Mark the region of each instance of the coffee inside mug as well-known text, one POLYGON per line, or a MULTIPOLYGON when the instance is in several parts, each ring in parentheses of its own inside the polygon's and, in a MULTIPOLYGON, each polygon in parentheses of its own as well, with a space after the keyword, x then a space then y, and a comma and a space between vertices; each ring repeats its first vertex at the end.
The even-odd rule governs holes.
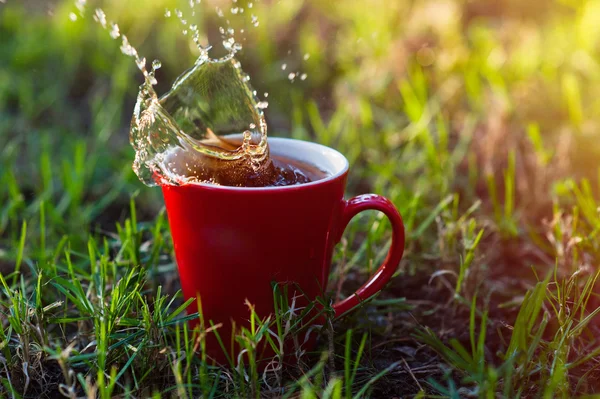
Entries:
MULTIPOLYGON (((270 137, 268 140, 270 153, 275 163, 282 163, 290 164, 296 167, 309 177, 311 181, 307 183, 299 184, 302 186, 313 184, 321 183, 325 180, 331 180, 337 178, 348 170, 348 162, 342 154, 335 150, 317 143, 286 138, 270 137)), ((206 182, 192 182, 188 184, 203 185, 209 185, 213 187, 221 187, 232 190, 271 190, 275 189, 279 190, 289 188, 298 187, 298 185, 283 186, 251 187, 244 187, 222 186, 216 185, 206 182)), ((185 168, 186 162, 185 153, 177 151, 166 154, 166 161, 178 164, 180 169, 185 168)), ((228 140, 234 143, 243 139, 240 134, 226 136, 228 140)))
POLYGON ((282 159, 293 164, 295 161, 300 168, 312 168, 318 172, 308 170, 308 173, 314 173, 318 175, 319 179, 313 179, 313 183, 323 180, 334 179, 345 172, 348 168, 348 163, 345 157, 337 151, 319 144, 310 142, 281 138, 269 138, 268 140, 272 156, 276 159, 282 159))

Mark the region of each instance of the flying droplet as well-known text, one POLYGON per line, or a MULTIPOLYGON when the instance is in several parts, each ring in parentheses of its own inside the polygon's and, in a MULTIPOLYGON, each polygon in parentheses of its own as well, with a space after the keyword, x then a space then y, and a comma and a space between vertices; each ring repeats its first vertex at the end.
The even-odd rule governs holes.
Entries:
POLYGON ((286 70, 287 66, 287 64, 285 63, 283 64, 282 64, 281 68, 282 70, 286 70))
POLYGON ((140 70, 144 70, 146 65, 146 59, 144 56, 144 58, 136 60, 136 63, 138 67, 140 70))
POLYGON ((80 15, 83 15, 84 11, 85 11, 86 1, 87 0, 76 0, 75 4, 80 13, 80 15))
POLYGON ((106 16, 104 12, 100 9, 96 9, 95 12, 94 16, 94 20, 100 23, 103 28, 106 28, 106 16))
POLYGON ((234 42, 235 44, 235 39, 231 37, 223 41, 223 45, 227 50, 231 50, 233 46, 234 42))
POLYGON ((256 104, 256 107, 260 109, 266 109, 268 106, 268 102, 266 101, 261 101, 256 104))
POLYGON ((171 17, 171 11, 169 9, 165 9, 165 14, 163 15, 167 18, 171 17))
POLYGON ((251 23, 254 25, 252 26, 258 27, 259 25, 258 17, 253 14, 251 16, 251 23))
POLYGON ((123 54, 137 58, 137 51, 130 45, 126 36, 122 34, 121 39, 122 37, 122 44, 120 48, 120 49, 123 54))
POLYGON ((71 12, 69 15, 70 20, 72 21, 76 21, 77 19, 77 15, 75 13, 71 12))
POLYGON ((192 37, 195 43, 200 50, 201 52, 202 50, 200 44, 200 40, 198 31, 196 30, 195 30, 192 37))
POLYGON ((307 53, 305 53, 303 57, 303 58, 305 61, 309 59, 310 57, 311 56, 307 53))
POLYGON ((307 75, 308 74, 305 73, 301 74, 300 78, 302 81, 306 80, 307 76, 307 75))
POLYGON ((116 39, 120 36, 120 31, 118 25, 115 23, 111 23, 111 30, 109 34, 110 34, 111 38, 116 39))
POLYGON ((288 79, 291 81, 293 81, 295 79, 296 75, 295 73, 289 73, 288 75, 288 79))

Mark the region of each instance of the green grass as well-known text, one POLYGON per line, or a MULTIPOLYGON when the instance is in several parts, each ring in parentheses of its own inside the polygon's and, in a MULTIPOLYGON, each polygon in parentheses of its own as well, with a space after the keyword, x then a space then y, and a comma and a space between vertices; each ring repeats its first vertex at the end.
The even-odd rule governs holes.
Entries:
MULTIPOLYGON (((179 288, 170 233, 159 189, 142 186, 130 168, 134 157, 126 135, 140 77, 130 59, 121 55, 117 44, 89 16, 69 21, 75 6, 67 0, 53 6, 9 1, 0 5, 0 398, 65 397, 267 397, 310 398, 415 397, 548 398, 593 397, 600 394, 600 300, 598 293, 600 249, 600 140, 600 4, 599 0, 515 2, 458 1, 289 1, 253 4, 261 25, 246 27, 248 40, 240 60, 259 93, 269 92, 269 134, 315 141, 339 149, 352 163, 347 196, 373 191, 391 198, 403 215, 407 230, 406 255, 392 283, 377 297, 343 320, 325 323, 315 353, 302 353, 294 367, 273 366, 263 373, 253 360, 262 346, 269 346, 282 358, 288 349, 281 342, 303 338, 299 321, 309 315, 284 299, 287 293, 274 289, 277 311, 267 320, 248 312, 254 326, 239 331, 236 341, 249 352, 242 364, 232 357, 229 367, 214 367, 203 350, 206 334, 218 334, 218 328, 197 314, 187 314, 179 288), (287 72, 307 73, 308 79, 289 83, 287 72), (192 330, 186 321, 199 318, 201 326, 192 330)), ((168 0, 156 2, 105 0, 102 7, 147 59, 160 58, 159 93, 195 58, 174 17, 164 20, 164 7, 187 9, 187 3, 168 0)), ((349 296, 384 259, 391 239, 389 225, 383 215, 373 212, 354 218, 336 251, 329 290, 334 299, 349 296)), ((202 31, 215 29, 215 15, 203 1, 204 11, 196 15, 202 31)))

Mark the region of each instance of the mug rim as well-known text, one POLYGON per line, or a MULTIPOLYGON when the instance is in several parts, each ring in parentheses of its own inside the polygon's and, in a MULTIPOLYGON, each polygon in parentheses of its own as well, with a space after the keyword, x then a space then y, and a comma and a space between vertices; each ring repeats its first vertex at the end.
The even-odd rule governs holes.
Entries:
MULTIPOLYGON (((225 191, 245 191, 252 192, 275 191, 297 190, 312 187, 330 182, 339 178, 345 175, 349 169, 349 163, 346 157, 337 150, 321 144, 304 140, 280 137, 270 137, 267 138, 269 145, 277 143, 283 144, 287 143, 294 145, 293 143, 301 143, 299 145, 314 147, 314 150, 319 151, 324 157, 333 158, 342 161, 341 167, 338 167, 336 172, 321 179, 307 183, 283 186, 251 187, 226 186, 202 182, 191 182, 178 186, 174 186, 166 184, 160 186, 165 187, 194 187, 225 191)), ((301 158, 297 160, 303 161, 301 158)))

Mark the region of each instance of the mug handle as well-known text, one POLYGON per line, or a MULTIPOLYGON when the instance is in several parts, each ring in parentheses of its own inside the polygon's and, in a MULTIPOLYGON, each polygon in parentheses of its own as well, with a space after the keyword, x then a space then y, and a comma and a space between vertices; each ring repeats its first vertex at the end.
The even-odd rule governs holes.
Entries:
POLYGON ((352 218, 364 210, 377 210, 382 212, 387 216, 391 223, 392 227, 392 242, 386 258, 375 274, 351 296, 333 305, 336 319, 354 309, 364 301, 368 299, 380 291, 389 281, 396 270, 403 255, 405 242, 405 231, 403 221, 399 212, 390 200, 384 197, 373 194, 363 194, 355 197, 343 203, 338 240, 341 238, 343 232, 352 218))

